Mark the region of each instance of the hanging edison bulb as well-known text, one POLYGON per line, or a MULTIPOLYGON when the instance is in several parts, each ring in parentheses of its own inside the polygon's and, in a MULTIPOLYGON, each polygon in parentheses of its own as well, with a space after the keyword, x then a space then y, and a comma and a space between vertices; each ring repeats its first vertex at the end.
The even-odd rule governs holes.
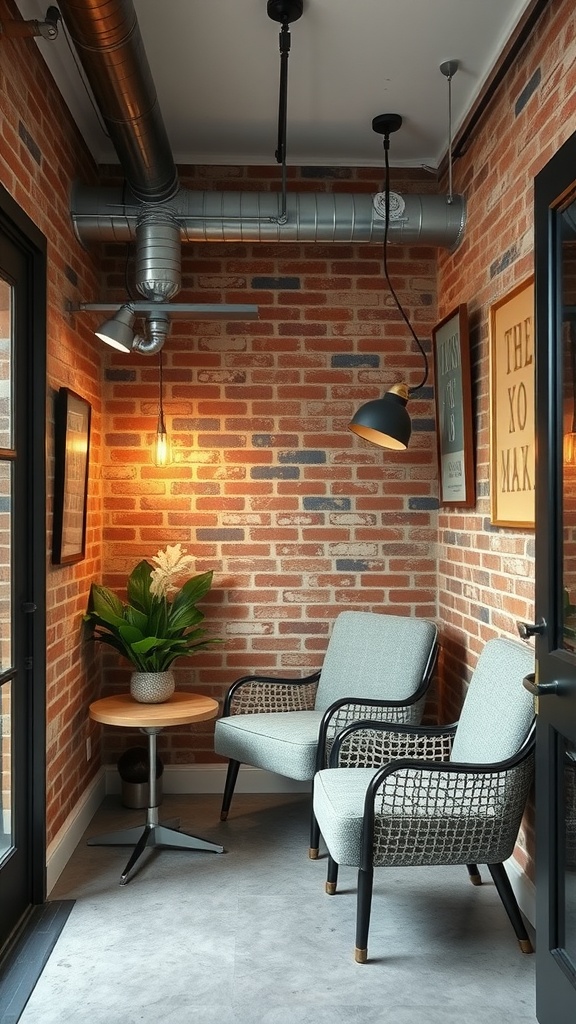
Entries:
POLYGON ((170 438, 166 428, 163 405, 163 369, 162 350, 159 353, 159 395, 158 418, 156 432, 152 447, 152 458, 154 465, 161 467, 169 465, 172 461, 171 456, 171 449, 170 438))
POLYGON ((576 432, 569 432, 564 435, 563 442, 563 461, 565 465, 576 465, 576 432))
MULTIPOLYGON (((568 325, 568 337, 567 341, 569 348, 572 392, 571 399, 571 423, 570 430, 564 434, 563 441, 563 459, 564 465, 571 466, 576 465, 576 345, 575 326, 572 320, 568 325)), ((565 409, 567 403, 565 399, 565 409)))

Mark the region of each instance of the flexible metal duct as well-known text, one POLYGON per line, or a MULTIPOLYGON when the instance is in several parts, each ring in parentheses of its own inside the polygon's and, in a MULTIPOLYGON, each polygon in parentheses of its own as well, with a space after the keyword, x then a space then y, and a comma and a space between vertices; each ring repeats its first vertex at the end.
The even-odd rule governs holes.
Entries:
POLYGON ((169 210, 165 205, 157 208, 141 207, 135 231, 136 247, 135 281, 139 292, 149 301, 168 302, 181 288, 181 253, 180 230, 169 210))
MULTIPOLYGON (((181 189, 168 208, 184 242, 280 241, 319 242, 375 242, 384 240, 385 218, 375 210, 372 196, 365 194, 331 193, 287 193, 286 219, 279 217, 281 196, 270 192, 222 192, 192 191, 181 189)), ((398 197, 400 212, 390 220, 388 238, 390 242, 405 244, 419 243, 453 249, 460 242, 465 222, 465 205, 463 196, 454 196, 449 203, 446 196, 429 194, 420 195, 404 194, 398 197)), ((142 208, 137 202, 126 202, 122 188, 96 188, 77 185, 72 194, 72 219, 77 236, 82 242, 99 241, 125 242, 135 238, 142 208)))

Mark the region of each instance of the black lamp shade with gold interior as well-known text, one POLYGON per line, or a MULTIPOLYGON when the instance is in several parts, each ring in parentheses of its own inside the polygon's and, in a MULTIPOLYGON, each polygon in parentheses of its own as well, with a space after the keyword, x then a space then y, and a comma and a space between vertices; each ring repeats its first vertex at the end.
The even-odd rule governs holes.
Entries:
POLYGON ((404 384, 399 384, 394 386, 380 398, 364 404, 356 412, 349 425, 349 429, 366 440, 381 447, 396 450, 406 450, 411 434, 411 420, 406 407, 409 396, 408 387, 404 384))

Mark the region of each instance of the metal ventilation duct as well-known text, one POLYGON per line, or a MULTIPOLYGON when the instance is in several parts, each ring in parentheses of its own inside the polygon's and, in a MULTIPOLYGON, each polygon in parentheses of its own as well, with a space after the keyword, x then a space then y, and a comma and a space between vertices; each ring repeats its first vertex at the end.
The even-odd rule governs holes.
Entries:
POLYGON ((132 0, 61 0, 59 8, 79 57, 131 190, 136 198, 143 202, 160 203, 173 197, 178 188, 178 177, 141 36, 132 0))
MULTIPOLYGON (((372 196, 366 194, 328 193, 287 193, 286 218, 280 217, 280 196, 270 192, 224 192, 190 191, 181 189, 176 198, 167 206, 183 242, 251 242, 272 241, 327 242, 378 242, 384 239, 385 218, 375 209, 372 196)), ((454 196, 450 204, 443 195, 395 195, 401 202, 401 213, 390 220, 388 238, 390 242, 405 244, 419 243, 453 249, 460 242, 465 222, 465 204, 462 196, 454 196)), ((76 233, 81 242, 102 241, 126 242, 137 237, 141 204, 126 201, 122 188, 96 188, 77 185, 72 193, 71 212, 76 233)))
MULTIPOLYGON (((137 288, 146 299, 165 303, 180 289, 180 242, 224 241, 383 242, 385 221, 369 195, 295 193, 287 195, 286 214, 281 211, 279 193, 200 192, 179 190, 177 174, 159 107, 132 0, 61 0, 60 10, 77 50, 119 158, 130 190, 76 187, 72 199, 72 216, 77 236, 84 242, 137 240, 137 288)), ((462 196, 394 195, 387 240, 398 243, 420 243, 452 249, 460 242, 465 222, 464 200, 462 196)))

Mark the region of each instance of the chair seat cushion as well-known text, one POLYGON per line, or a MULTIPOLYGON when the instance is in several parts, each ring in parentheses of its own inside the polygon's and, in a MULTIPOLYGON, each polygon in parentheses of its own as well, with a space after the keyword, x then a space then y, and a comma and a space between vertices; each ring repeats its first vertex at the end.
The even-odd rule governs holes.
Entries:
POLYGON ((302 781, 310 780, 314 777, 318 735, 322 714, 318 711, 295 711, 260 714, 235 715, 218 720, 215 729, 214 750, 219 754, 234 760, 283 775, 289 778, 302 781))
MULTIPOLYGON (((489 852, 480 857, 481 849, 492 850, 495 842, 499 844, 504 822, 496 788, 485 790, 481 785, 475 791, 471 783, 459 789, 454 787, 454 776, 442 773, 424 779, 408 769, 393 775, 378 792, 375 804, 376 813, 388 838, 384 843, 385 852, 375 853, 375 864, 467 863, 469 859, 488 862, 489 852), (464 836, 473 845, 474 855, 465 852, 464 836)), ((367 787, 379 768, 337 768, 321 770, 314 778, 314 811, 319 827, 331 856, 337 863, 353 866, 360 865, 363 817, 367 787)), ((500 859, 510 856, 519 824, 519 820, 512 826, 510 851, 500 859)), ((509 835, 502 842, 510 843, 509 835)))
POLYGON ((315 775, 313 797, 314 813, 324 840, 333 859, 340 864, 358 866, 360 861, 361 841, 364 805, 367 787, 378 769, 370 768, 337 768, 322 770, 315 775))

